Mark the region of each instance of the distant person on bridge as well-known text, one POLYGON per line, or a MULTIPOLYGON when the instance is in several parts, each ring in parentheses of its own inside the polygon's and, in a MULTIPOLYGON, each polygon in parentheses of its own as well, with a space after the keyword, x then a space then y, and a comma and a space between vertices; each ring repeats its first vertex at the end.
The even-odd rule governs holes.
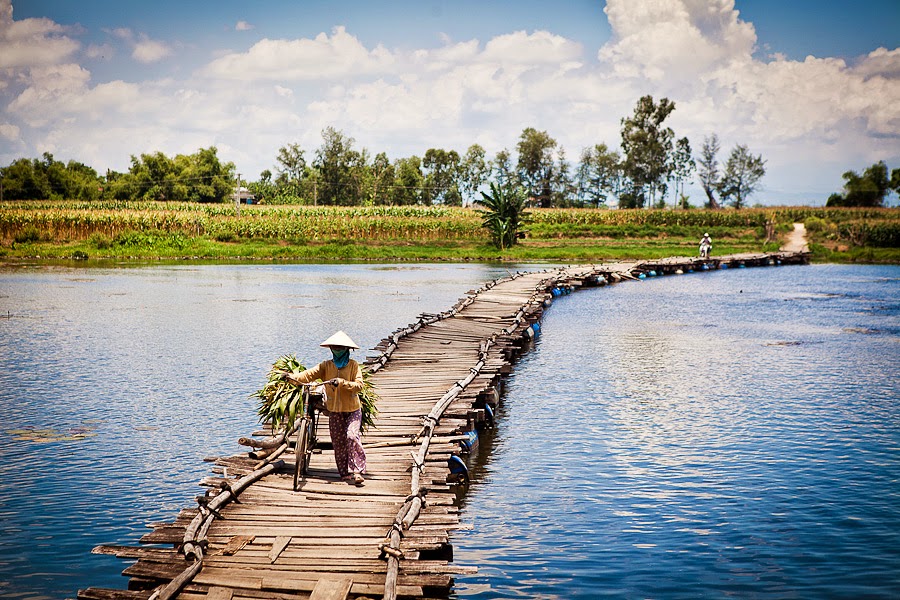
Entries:
POLYGON ((356 485, 362 485, 365 481, 363 475, 366 471, 366 456, 361 441, 360 429, 362 420, 361 405, 358 394, 363 390, 364 381, 362 371, 358 363, 349 356, 351 349, 360 349, 344 331, 338 331, 319 345, 329 348, 332 353, 332 359, 321 362, 316 366, 295 375, 290 375, 286 378, 293 383, 307 383, 321 379, 325 384, 326 407, 329 418, 329 430, 333 444, 336 464, 339 474, 343 480, 356 485))
POLYGON ((699 253, 701 258, 707 259, 709 258, 712 245, 711 239, 708 233, 705 233, 700 242, 699 249, 699 253))

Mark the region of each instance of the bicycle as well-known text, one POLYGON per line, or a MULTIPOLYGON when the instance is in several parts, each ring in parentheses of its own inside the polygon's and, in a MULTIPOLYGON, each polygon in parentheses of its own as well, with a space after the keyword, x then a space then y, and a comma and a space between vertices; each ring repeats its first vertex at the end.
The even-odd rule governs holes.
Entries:
POLYGON ((293 490, 297 492, 301 474, 305 476, 308 472, 308 468, 311 456, 316 446, 319 416, 324 406, 321 393, 312 392, 312 389, 321 386, 321 383, 310 383, 306 384, 299 384, 302 388, 303 408, 297 433, 297 439, 295 445, 295 467, 293 481, 293 490))

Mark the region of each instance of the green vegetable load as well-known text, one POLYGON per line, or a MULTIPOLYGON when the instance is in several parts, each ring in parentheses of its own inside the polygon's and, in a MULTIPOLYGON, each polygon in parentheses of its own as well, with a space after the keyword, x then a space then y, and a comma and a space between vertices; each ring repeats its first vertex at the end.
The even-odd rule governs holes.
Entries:
MULTIPOLYGON (((259 399, 258 415, 261 423, 271 423, 273 434, 282 431, 292 432, 297 415, 303 412, 303 388, 286 381, 286 374, 298 374, 306 370, 293 354, 282 356, 273 364, 268 374, 268 379, 264 387, 252 394, 251 398, 259 399)), ((372 425, 377 414, 376 402, 379 398, 371 381, 371 374, 360 364, 363 375, 364 385, 359 395, 362 417, 361 429, 364 433, 372 425)))
POLYGON ((303 395, 302 388, 288 382, 285 377, 285 373, 300 374, 305 368, 294 355, 282 355, 272 366, 268 374, 268 379, 264 387, 250 396, 260 400, 258 412, 260 423, 270 422, 274 433, 284 430, 289 432, 293 429, 296 416, 303 411, 303 395))

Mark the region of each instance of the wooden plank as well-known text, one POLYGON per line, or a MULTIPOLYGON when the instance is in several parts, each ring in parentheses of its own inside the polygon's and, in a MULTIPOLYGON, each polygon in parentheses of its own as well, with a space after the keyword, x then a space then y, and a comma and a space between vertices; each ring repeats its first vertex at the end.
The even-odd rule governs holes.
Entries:
POLYGON ((233 591, 231 588, 219 587, 211 587, 206 596, 207 600, 231 600, 233 596, 233 591))
POLYGON ((222 552, 223 555, 229 556, 236 553, 254 540, 256 536, 253 534, 247 534, 243 535, 237 535, 228 542, 222 552))
POLYGON ((77 598, 84 600, 147 600, 153 591, 138 591, 110 589, 104 588, 90 587, 86 589, 78 591, 77 598))
POLYGON ((310 600, 345 600, 351 589, 353 582, 352 578, 321 578, 316 584, 310 596, 310 600))
POLYGON ((270 563, 274 563, 285 548, 287 547, 291 540, 291 536, 278 536, 275 540, 268 556, 270 563))

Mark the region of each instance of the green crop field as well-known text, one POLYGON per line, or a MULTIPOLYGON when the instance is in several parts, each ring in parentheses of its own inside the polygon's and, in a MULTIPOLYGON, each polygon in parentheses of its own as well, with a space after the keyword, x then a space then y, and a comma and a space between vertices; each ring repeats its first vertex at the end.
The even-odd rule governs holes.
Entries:
POLYGON ((159 202, 14 201, 0 204, 0 259, 80 259, 269 259, 301 261, 397 261, 482 260, 587 262, 612 259, 634 259, 695 254, 701 234, 709 231, 714 241, 714 254, 776 250, 794 222, 806 223, 813 260, 900 263, 900 209, 780 207, 737 210, 666 210, 532 209, 524 238, 516 247, 500 252, 491 246, 479 214, 472 209, 438 206, 318 207, 250 205, 236 210, 235 205, 159 202))

